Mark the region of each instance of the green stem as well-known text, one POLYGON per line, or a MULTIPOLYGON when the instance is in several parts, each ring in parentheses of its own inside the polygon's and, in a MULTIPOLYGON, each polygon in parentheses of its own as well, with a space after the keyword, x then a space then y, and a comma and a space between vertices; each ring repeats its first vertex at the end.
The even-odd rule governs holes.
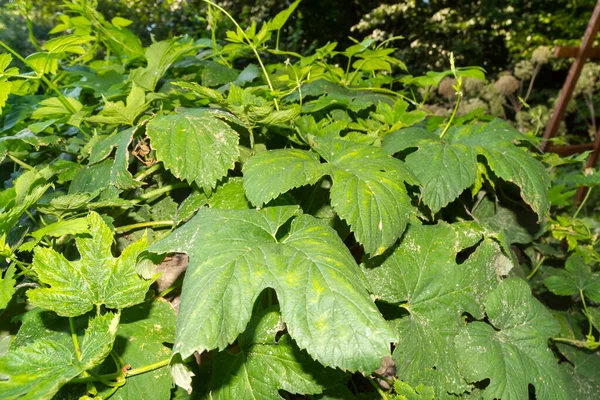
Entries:
POLYGON ((26 13, 24 16, 26 20, 26 24, 28 29, 28 33, 29 39, 38 52, 43 52, 42 48, 40 47, 35 38, 33 31, 33 26, 31 21, 28 15, 26 13))
POLYGON ((278 52, 279 48, 280 34, 280 29, 277 30, 276 41, 276 49, 278 52))
POLYGON ((590 344, 588 342, 581 340, 565 338, 552 338, 553 341, 565 343, 573 345, 579 348, 589 349, 593 350, 598 347, 597 346, 593 346, 593 348, 590 348, 590 344))
POLYGON ((542 264, 545 259, 545 256, 542 256, 540 260, 536 263, 536 265, 532 271, 527 277, 526 279, 529 280, 535 275, 539 268, 542 264))
POLYGON ((251 151, 251 155, 254 155, 255 140, 254 138, 253 131, 251 127, 248 128, 249 135, 250 147, 251 151))
MULTIPOLYGON (((59 100, 71 114, 75 114, 77 112, 55 85, 42 74, 39 74, 39 78, 53 91, 57 94, 59 100)), ((26 59, 21 56, 9 46, 0 40, 0 45, 22 62, 34 71, 37 76, 38 71, 29 64, 26 59)))
POLYGON ((122 386, 125 382, 123 379, 122 383, 119 378, 123 377, 125 378, 138 375, 158 369, 168 365, 170 359, 165 359, 158 362, 146 365, 142 367, 128 370, 124 372, 120 370, 111 374, 99 375, 95 374, 86 376, 81 378, 74 378, 68 383, 75 384, 99 381, 110 386, 122 386), (115 379, 119 380, 114 383, 110 382, 115 379))
POLYGON ((377 383, 376 381, 375 383, 373 378, 367 378, 368 380, 378 393, 383 400, 388 400, 388 398, 384 391, 381 388, 377 383))
MULTIPOLYGON (((275 90, 274 89, 267 71, 265 67, 254 43, 250 40, 241 27, 237 22, 225 9, 209 0, 201 0, 218 9, 226 15, 239 30, 242 34, 244 38, 255 55, 264 75, 267 82, 269 88, 271 92, 275 90)), ((277 99, 273 99, 276 108, 279 112, 279 107, 277 99)))
POLYGON ((69 324, 71 335, 75 350, 78 361, 81 361, 82 356, 77 335, 74 324, 74 319, 71 317, 69 317, 69 324))
POLYGON ((151 221, 122 226, 115 229, 116 232, 120 233, 124 232, 148 227, 167 226, 174 226, 176 222, 172 221, 168 221, 151 221))
POLYGON ((584 310, 584 312, 588 321, 589 326, 588 337, 592 336, 593 327, 592 320, 592 319, 588 311, 587 306, 585 301, 585 297, 582 289, 580 289, 579 292, 584 310))
POLYGON ((362 67, 367 61, 367 59, 363 59, 365 60, 362 60, 361 64, 357 66, 357 67, 351 76, 349 80, 346 81, 346 86, 349 85, 351 85, 354 80, 362 67))
POLYGON ((25 169, 29 170, 33 170, 36 169, 32 166, 17 158, 9 153, 7 155, 9 159, 13 161, 14 163, 19 165, 25 169))
POLYGON ((126 376, 128 377, 138 375, 158 369, 164 366, 168 365, 170 359, 165 359, 158 362, 144 366, 139 368, 131 369, 126 372, 126 376))
POLYGON ((181 182, 181 183, 172 184, 163 186, 159 188, 143 194, 136 199, 133 200, 134 203, 138 203, 142 201, 150 199, 175 189, 186 187, 189 186, 185 183, 181 182))
POLYGON ((135 180, 140 181, 144 180, 145 178, 158 170, 162 167, 162 163, 158 163, 136 174, 134 177, 135 180))
POLYGON ((456 114, 461 100, 462 95, 460 91, 457 94, 457 100, 453 111, 449 120, 444 129, 440 135, 441 140, 446 133, 451 125, 456 114))
POLYGON ((593 187, 589 188, 588 188, 587 192, 583 200, 579 206, 578 207, 574 215, 573 214, 573 219, 575 219, 589 198, 592 191, 593 187))
POLYGON ((168 294, 176 289, 181 286, 183 282, 183 278, 179 278, 170 286, 161 292, 157 295, 155 296, 158 298, 163 298, 168 294))

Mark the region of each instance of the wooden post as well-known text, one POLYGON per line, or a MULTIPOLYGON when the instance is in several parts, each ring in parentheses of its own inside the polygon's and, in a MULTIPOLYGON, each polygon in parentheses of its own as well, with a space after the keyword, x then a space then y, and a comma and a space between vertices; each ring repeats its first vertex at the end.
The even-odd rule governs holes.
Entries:
POLYGON ((563 120, 566 108, 572 96, 573 91, 581 73, 583 67, 589 55, 599 30, 600 26, 600 0, 598 0, 587 28, 585 32, 583 40, 577 52, 576 58, 570 70, 563 86, 562 91, 549 123, 546 127, 540 147, 542 151, 546 151, 549 145, 549 140, 556 135, 561 121, 563 120))

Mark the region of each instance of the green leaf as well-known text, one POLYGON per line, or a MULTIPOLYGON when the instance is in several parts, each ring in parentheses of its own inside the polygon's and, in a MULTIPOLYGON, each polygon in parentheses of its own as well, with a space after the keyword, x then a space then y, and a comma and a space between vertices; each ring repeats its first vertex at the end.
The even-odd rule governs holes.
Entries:
POLYGON ((573 391, 569 392, 574 400, 585 400, 594 398, 600 391, 600 357, 598 352, 590 352, 565 344, 557 343, 558 349, 570 363, 562 363, 563 370, 572 380, 572 385, 573 391))
POLYGON ((88 231, 88 223, 87 218, 78 218, 70 220, 60 220, 54 223, 45 226, 29 234, 36 240, 25 243, 19 247, 19 251, 31 251, 45 236, 56 237, 60 237, 66 235, 71 235, 87 233, 88 231))
POLYGON ((91 43, 89 42, 95 39, 91 36, 73 35, 67 35, 54 38, 44 43, 44 48, 50 53, 62 53, 66 52, 71 53, 83 55, 86 52, 82 45, 91 43))
POLYGON ((21 216, 29 207, 33 206, 48 189, 52 185, 47 182, 50 176, 44 171, 31 170, 24 173, 14 181, 14 187, 6 190, 0 193, 0 236, 10 231, 17 222, 21 216))
POLYGON ((153 280, 146 280, 139 276, 136 269, 138 255, 148 246, 146 236, 126 248, 118 258, 113 258, 111 251, 113 239, 112 232, 97 213, 93 212, 88 217, 90 238, 78 237, 76 241, 81 258, 77 261, 69 261, 61 254, 51 249, 38 247, 35 251, 33 266, 40 282, 50 286, 49 288, 39 288, 28 291, 29 300, 34 305, 53 311, 62 316, 72 317, 86 313, 95 306, 104 305, 109 308, 122 309, 142 302, 149 287, 153 280))
POLYGON ((315 183, 324 175, 325 169, 316 153, 298 149, 280 149, 257 153, 244 164, 243 170, 245 194, 253 204, 260 206, 294 188, 315 183))
MULTIPOLYGON (((171 305, 163 300, 159 299, 151 302, 147 302, 134 306, 123 311, 118 329, 113 351, 116 354, 134 369, 160 362, 169 358, 172 350, 164 344, 173 343, 175 334, 175 311, 171 305)), ((169 366, 165 366, 143 374, 127 377, 126 384, 118 389, 111 399, 120 399, 125 400, 136 399, 169 400, 172 383, 169 366)), ((116 369, 111 361, 104 373, 112 373, 116 369)))
POLYGON ((171 65, 181 56, 190 51, 191 47, 188 45, 180 45, 175 38, 154 43, 145 49, 145 57, 147 61, 147 66, 137 68, 130 73, 130 79, 138 86, 148 91, 153 92, 158 81, 171 65))
POLYGON ((271 20, 267 22, 267 30, 278 30, 282 29, 285 24, 300 2, 300 0, 296 0, 295 2, 291 4, 288 8, 280 12, 271 20))
POLYGON ((514 142, 525 142, 529 140, 504 121, 496 119, 489 123, 457 127, 449 130, 443 139, 421 128, 410 128, 398 130, 385 136, 382 146, 388 153, 393 154, 411 147, 418 147, 417 151, 406 156, 406 164, 424 184, 421 195, 425 204, 435 213, 459 196, 462 191, 475 183, 478 171, 477 156, 484 156, 488 166, 499 178, 517 185, 521 190, 521 195, 523 199, 541 219, 549 209, 547 190, 551 183, 543 165, 523 148, 516 146, 514 142))
POLYGON ((434 387, 436 398, 449 398, 448 393, 461 394, 471 388, 461 377, 453 352, 448 350, 453 347, 453 342, 463 324, 462 315, 466 312, 477 318, 483 317, 483 298, 496 284, 496 261, 503 255, 498 245, 490 239, 484 239, 465 262, 459 265, 456 261, 458 253, 482 240, 480 233, 465 225, 457 224, 451 225, 441 222, 435 225, 410 224, 399 245, 389 254, 367 262, 365 271, 375 295, 383 301, 397 305, 410 313, 394 322, 400 338, 393 355, 398 377, 412 386, 423 385, 434 387))
POLYGON ((298 213, 298 207, 273 207, 260 210, 233 210, 201 209, 194 218, 162 240, 152 245, 149 250, 156 253, 184 252, 189 254, 190 260, 183 285, 174 352, 185 358, 193 353, 217 348, 222 350, 243 331, 250 319, 252 307, 258 296, 267 287, 274 288, 289 332, 300 347, 325 366, 336 366, 342 369, 371 371, 379 367, 382 357, 389 353, 389 345, 396 337, 373 305, 367 293, 364 277, 347 249, 334 231, 311 216, 303 215, 294 218, 289 228, 282 228, 291 217, 298 213), (287 236, 279 238, 282 233, 287 231, 287 236))
POLYGON ((0 310, 6 308, 12 297, 15 291, 16 280, 14 277, 16 270, 14 263, 9 265, 5 272, 3 277, 0 277, 0 310))
POLYGON ((108 313, 90 320, 88 328, 81 344, 81 357, 79 361, 73 345, 67 347, 65 344, 48 339, 43 339, 12 349, 0 359, 0 374, 9 379, 0 380, 0 397, 7 400, 18 399, 25 400, 29 399, 34 400, 51 399, 62 386, 81 373, 94 367, 101 363, 111 350, 119 321, 119 314, 108 313))
POLYGON ((233 167, 239 156, 239 150, 238 146, 239 138, 238 134, 224 122, 217 118, 213 113, 200 109, 180 109, 177 114, 156 117, 147 125, 147 133, 156 152, 157 159, 178 178, 197 183, 201 187, 214 187, 219 179, 226 175, 228 170, 233 167))
POLYGON ((90 165, 98 163, 108 157, 114 148, 116 148, 114 163, 111 163, 109 176, 110 178, 109 183, 120 189, 131 189, 139 187, 143 183, 134 180, 131 174, 128 170, 129 162, 129 153, 128 149, 135 132, 135 128, 130 128, 104 139, 98 143, 92 148, 89 160, 90 165))
POLYGON ((565 296, 579 294, 581 290, 586 297, 595 302, 600 302, 600 273, 592 273, 589 265, 586 264, 582 257, 576 255, 572 255, 567 259, 565 269, 560 269, 548 267, 546 270, 549 276, 544 279, 544 284, 549 290, 555 294, 565 296))
POLYGON ((548 339, 560 333, 560 326, 547 309, 531 295, 530 289, 527 283, 517 278, 508 278, 489 294, 485 302, 485 310, 491 325, 483 322, 472 322, 465 327, 454 342, 459 367, 462 374, 470 383, 490 379, 490 383, 483 392, 483 399, 499 398, 508 400, 528 398, 528 385, 534 385, 536 398, 542 400, 570 398, 553 353, 548 347, 548 339))
POLYGON ((98 115, 87 118, 88 121, 98 123, 134 126, 136 118, 144 112, 148 105, 146 102, 144 89, 137 87, 134 82, 130 93, 127 97, 125 105, 122 101, 112 102, 104 98, 104 107, 98 115))
POLYGON ((427 386, 419 385, 413 389, 411 386, 400 380, 396 379, 394 382, 394 391, 398 397, 392 397, 392 399, 403 400, 434 400, 434 392, 433 388, 427 386))
POLYGON ((334 376, 334 371, 325 368, 310 358, 306 352, 300 350, 287 333, 276 341, 275 335, 285 327, 278 312, 272 308, 263 311, 252 319, 245 331, 239 338, 241 352, 234 354, 224 351, 214 355, 210 398, 225 400, 232 399, 246 400, 263 399, 282 399, 277 390, 283 390, 295 394, 316 394, 322 392, 324 383, 329 383, 334 376))
POLYGON ((381 149, 370 145, 360 144, 344 140, 313 137, 312 141, 316 150, 328 163, 321 164, 314 154, 306 151, 295 149, 276 150, 257 154, 244 165, 244 186, 249 200, 256 205, 261 205, 293 188, 314 183, 323 175, 332 176, 331 203, 337 214, 349 224, 357 239, 365 247, 365 251, 372 255, 381 254, 398 239, 404 230, 412 208, 404 183, 416 184, 416 179, 404 166, 402 162, 385 154, 381 149))
POLYGON ((58 61, 60 60, 61 54, 59 53, 54 53, 38 52, 30 55, 25 59, 27 65, 33 69, 35 73, 41 75, 48 74, 56 74, 58 70, 58 61))

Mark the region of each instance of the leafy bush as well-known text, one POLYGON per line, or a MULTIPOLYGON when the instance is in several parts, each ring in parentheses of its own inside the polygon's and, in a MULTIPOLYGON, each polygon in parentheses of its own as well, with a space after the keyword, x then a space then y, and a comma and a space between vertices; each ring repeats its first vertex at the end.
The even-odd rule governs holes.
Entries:
MULTIPOLYGON (((476 113, 457 116, 458 102, 450 118, 432 117, 409 93, 437 86, 444 77, 453 75, 459 101, 464 78, 484 78, 480 69, 451 67, 449 71, 412 77, 386 41, 366 40, 339 51, 333 42, 305 56, 271 47, 298 2, 266 23, 228 31, 226 45, 212 39, 173 38, 143 47, 124 19, 106 20, 87 0, 65 1, 67 13, 41 51, 24 58, 0 41, 11 54, 0 54, 0 106, 4 107, 0 142, 5 188, 0 194, 0 250, 6 261, 0 287, 4 351, 0 361, 0 398, 86 398, 163 399, 202 396, 225 399, 280 398, 295 394, 319 398, 434 398, 470 397, 524 399, 532 389, 538 399, 567 399, 579 390, 583 399, 598 389, 584 365, 592 355, 554 343, 567 342, 590 348, 596 344, 591 328, 584 342, 576 324, 571 328, 573 338, 563 337, 567 324, 533 296, 524 276, 535 239, 544 233, 550 178, 532 147, 532 141, 505 122, 476 113), (14 56, 28 68, 22 72, 10 65, 14 56), (264 64, 265 53, 283 62, 264 64), (184 278, 172 274, 187 267, 184 278), (402 84, 401 92, 387 89, 402 84)), ((596 286, 581 283, 595 278, 579 258, 573 258, 553 276, 574 275, 570 286, 555 278, 544 281, 552 292, 598 298, 596 286)))

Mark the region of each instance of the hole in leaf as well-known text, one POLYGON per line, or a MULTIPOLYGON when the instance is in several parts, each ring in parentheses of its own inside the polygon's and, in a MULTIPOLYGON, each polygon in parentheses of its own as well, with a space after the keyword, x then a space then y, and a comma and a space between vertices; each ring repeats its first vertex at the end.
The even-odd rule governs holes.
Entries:
POLYGON ((485 379, 481 381, 475 382, 473 384, 475 388, 483 390, 490 384, 490 379, 488 378, 485 379))
POLYGON ((481 242, 480 240, 479 242, 474 245, 464 249, 458 252, 455 258, 455 260, 458 265, 462 264, 474 253, 481 242))

